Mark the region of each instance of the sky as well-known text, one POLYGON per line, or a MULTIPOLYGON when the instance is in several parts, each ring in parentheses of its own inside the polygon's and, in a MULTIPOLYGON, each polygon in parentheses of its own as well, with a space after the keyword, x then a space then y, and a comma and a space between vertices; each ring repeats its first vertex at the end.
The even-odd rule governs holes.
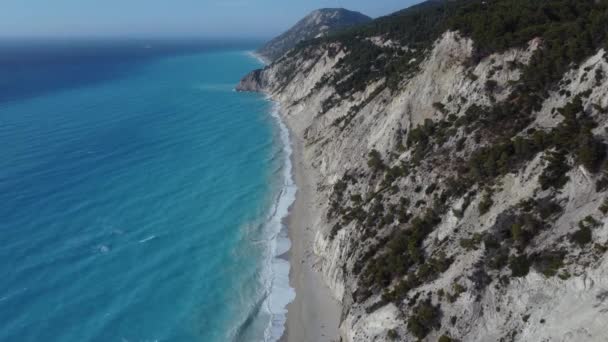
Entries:
POLYGON ((2 3, 0 13, 0 36, 11 37, 41 37, 132 36, 136 37, 147 36, 190 36, 210 38, 268 38, 283 32, 311 11, 318 8, 333 7, 341 7, 361 12, 372 17, 382 16, 407 7, 421 0, 0 0, 2 3))

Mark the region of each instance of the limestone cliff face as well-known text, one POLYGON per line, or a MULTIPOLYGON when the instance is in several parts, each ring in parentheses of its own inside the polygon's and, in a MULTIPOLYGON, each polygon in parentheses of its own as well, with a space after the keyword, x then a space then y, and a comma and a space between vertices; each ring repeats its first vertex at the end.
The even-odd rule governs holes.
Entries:
POLYGON ((262 69, 258 69, 251 72, 250 74, 246 75, 236 87, 236 91, 263 92, 267 84, 266 83, 265 77, 262 69))
MULTIPOLYGON (((489 184, 470 183, 459 192, 454 182, 463 163, 475 157, 478 150, 492 145, 487 132, 450 123, 476 118, 474 110, 512 101, 513 87, 535 51, 542 48, 542 40, 531 40, 526 47, 510 50, 477 59, 473 57, 473 41, 455 32, 445 32, 434 44, 414 74, 404 79, 395 91, 382 86, 382 80, 368 84, 366 88, 327 106, 327 100, 336 94, 336 87, 326 82, 327 76, 336 73, 348 51, 338 43, 310 47, 305 53, 290 54, 272 64, 247 76, 237 88, 242 91, 262 91, 281 104, 281 114, 297 139, 304 140, 304 161, 315 170, 317 204, 324 215, 313 219, 317 237, 314 247, 319 269, 338 300, 343 302, 342 341, 417 341, 414 317, 427 317, 423 341, 437 341, 442 334, 461 341, 608 341, 605 325, 608 319, 608 222, 604 217, 606 189, 596 185, 605 175, 591 172, 581 165, 568 170, 565 184, 558 190, 541 186, 553 150, 538 152, 498 176, 489 184), (394 235, 420 224, 434 202, 441 200, 441 206, 418 246, 423 262, 410 262, 405 274, 378 286, 379 270, 393 249, 414 248, 394 235), (421 127, 434 127, 428 141, 439 141, 421 157, 414 138, 421 127), (591 234, 593 242, 580 244, 574 240, 582 230, 591 234), (421 316, 420 303, 427 303, 435 315, 421 316), (520 229, 527 233, 532 221, 537 229, 522 240, 520 229)), ((564 75, 558 87, 547 97, 515 139, 557 127, 565 119, 558 114, 569 103, 580 100, 584 114, 596 122, 593 132, 604 143, 608 137, 608 78, 592 76, 608 70, 606 51, 600 50, 582 64, 564 75)))

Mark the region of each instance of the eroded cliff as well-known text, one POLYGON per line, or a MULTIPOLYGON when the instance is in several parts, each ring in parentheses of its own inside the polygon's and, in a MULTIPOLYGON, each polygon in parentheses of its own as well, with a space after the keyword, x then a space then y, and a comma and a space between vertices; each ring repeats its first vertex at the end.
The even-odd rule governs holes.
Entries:
POLYGON ((316 235, 314 250, 320 271, 343 307, 341 338, 345 341, 608 341, 604 324, 608 321, 608 192, 605 145, 608 138, 608 55, 599 47, 578 61, 569 64, 555 82, 547 80, 542 92, 528 85, 539 59, 549 48, 543 36, 534 36, 519 46, 479 55, 477 42, 457 30, 447 30, 437 36, 426 48, 417 50, 381 35, 365 39, 372 44, 386 47, 409 60, 395 84, 388 73, 366 79, 363 87, 348 85, 355 73, 344 64, 353 53, 352 46, 335 39, 304 46, 245 78, 238 89, 264 92, 281 105, 281 115, 298 139, 305 141, 303 161, 315 170, 316 202, 322 215, 313 219, 316 235))

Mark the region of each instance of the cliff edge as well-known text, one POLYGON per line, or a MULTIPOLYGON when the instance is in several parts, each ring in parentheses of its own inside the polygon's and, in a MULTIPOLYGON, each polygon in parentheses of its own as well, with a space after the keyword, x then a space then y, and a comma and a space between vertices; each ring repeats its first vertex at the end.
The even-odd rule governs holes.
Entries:
POLYGON ((264 92, 281 104, 281 115, 304 146, 304 162, 311 170, 316 189, 314 202, 320 215, 309 220, 315 232, 315 264, 343 307, 340 336, 345 341, 606 341, 605 324, 608 320, 608 166, 606 149, 608 138, 608 27, 597 23, 608 22, 608 1, 568 1, 533 3, 523 0, 499 0, 491 1, 453 1, 425 6, 377 20, 374 25, 299 47, 262 70, 257 70, 240 82, 239 90, 264 92))

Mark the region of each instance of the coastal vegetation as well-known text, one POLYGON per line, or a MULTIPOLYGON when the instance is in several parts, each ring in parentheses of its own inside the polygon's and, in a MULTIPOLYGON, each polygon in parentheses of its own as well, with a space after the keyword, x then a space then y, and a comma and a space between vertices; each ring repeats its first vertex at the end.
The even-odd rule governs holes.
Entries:
MULTIPOLYGON (((578 165, 593 174, 603 174, 606 145, 593 133, 597 125, 590 114, 602 111, 602 107, 584 108, 583 101, 590 96, 590 90, 577 95, 553 113, 562 119, 553 129, 529 128, 543 101, 561 86, 559 81, 564 73, 607 44, 608 27, 599 23, 608 22, 608 1, 549 1, 497 0, 493 1, 465 1, 431 4, 383 18, 363 27, 301 45, 339 43, 349 52, 338 64, 339 72, 324 80, 335 86, 336 94, 331 106, 380 80, 392 91, 399 89, 401 82, 418 69, 418 63, 443 31, 456 30, 473 39, 475 51, 473 64, 491 54, 526 45, 532 39, 542 39, 542 48, 535 52, 527 65, 516 65, 522 72, 507 100, 488 106, 470 105, 461 116, 452 115, 443 103, 435 102, 431 106, 446 118, 438 121, 427 119, 420 125, 401 134, 403 141, 397 155, 407 151, 411 157, 396 163, 376 149, 369 151, 367 165, 373 177, 349 182, 348 178, 335 184, 331 218, 338 219, 331 236, 353 222, 364 232, 364 239, 375 240, 354 267, 363 287, 355 295, 355 301, 363 302, 374 293, 382 292, 382 301, 370 308, 375 308, 387 302, 402 303, 414 289, 434 280, 449 268, 454 259, 444 253, 429 255, 422 244, 441 221, 449 202, 476 188, 454 215, 462 217, 473 197, 479 196, 478 211, 481 216, 488 214, 493 206, 497 179, 518 171, 540 155, 543 167, 538 183, 540 191, 549 191, 545 198, 531 198, 508 210, 508 224, 498 224, 488 231, 460 239, 459 246, 468 251, 483 249, 483 262, 478 264, 477 287, 484 288, 492 277, 500 277, 502 284, 509 281, 503 276, 524 277, 533 269, 547 277, 565 276, 567 272, 560 273, 568 253, 560 249, 531 250, 534 240, 558 219, 563 209, 554 198, 570 180, 569 172, 578 165), (381 194, 415 173, 423 165, 433 167, 433 157, 445 149, 459 152, 471 144, 476 147, 457 159, 459 166, 445 180, 409 190, 424 196, 412 206, 411 199, 404 197, 396 204, 388 203, 381 194), (350 187, 362 181, 379 190, 366 195, 353 193, 349 200, 344 198, 350 187), (396 41, 407 50, 377 46, 368 39, 379 35, 396 41), (391 233, 378 240, 373 233, 389 229, 391 233), (419 210, 428 207, 412 218, 410 212, 419 210), (453 136, 461 137, 448 145, 453 136)), ((436 328, 441 309, 429 299, 419 302, 407 315, 407 327, 411 334, 420 339, 436 328)), ((573 244, 583 247, 593 241, 594 218, 590 218, 580 224, 578 229, 569 236, 573 244)), ((460 286, 440 297, 452 302, 468 289, 460 286)), ((485 90, 490 93, 498 86, 494 83, 486 83, 485 90)), ((596 83, 604 78, 603 72, 595 72, 596 83)), ((599 178, 598 188, 607 188, 599 178)))
MULTIPOLYGON (((328 136, 320 150, 345 137, 355 140, 357 155, 344 158, 345 166, 332 169, 331 157, 316 160, 331 176, 332 181, 320 186, 329 195, 327 244, 340 248, 341 264, 330 273, 349 276, 348 301, 369 314, 391 303, 400 310, 403 325, 384 332, 389 340, 408 338, 450 341, 459 317, 451 316, 459 305, 480 305, 484 294, 499 295, 534 272, 556 283, 580 275, 580 270, 596 261, 608 248, 599 238, 600 221, 608 212, 608 164, 606 152, 606 105, 594 87, 606 87, 605 58, 600 52, 608 46, 608 0, 463 0, 459 1, 432 1, 339 33, 302 43, 288 55, 286 64, 298 62, 297 56, 316 63, 326 56, 342 56, 330 70, 317 79, 312 93, 320 93, 318 119, 327 125, 328 136), (422 105, 409 97, 414 76, 428 75, 419 72, 434 60, 437 51, 448 54, 466 51, 466 58, 454 56, 440 68, 452 68, 455 86, 422 105), (393 121, 384 118, 398 115, 388 102, 408 113, 393 121), (357 130, 360 123, 377 129, 374 133, 357 130), (590 202, 580 197, 583 190, 595 198, 590 202), (357 143, 373 133, 374 138, 357 143)), ((290 79, 297 69, 294 64, 283 69, 282 79, 290 79)), ((441 87, 426 79, 422 86, 441 87)), ((513 340, 515 329, 503 338, 513 340)))
MULTIPOLYGON (((339 72, 324 80, 335 87, 337 97, 342 99, 365 88, 368 84, 383 79, 386 87, 396 91, 402 82, 418 70, 418 66, 437 38, 445 31, 452 30, 472 38, 475 45, 475 59, 478 60, 490 54, 525 45, 534 38, 541 38, 543 46, 534 56, 526 67, 519 85, 521 94, 527 95, 519 100, 526 109, 538 108, 539 102, 555 84, 572 63, 578 63, 599 48, 608 46, 608 28, 605 24, 608 20, 608 5, 605 1, 583 0, 462 0, 458 1, 433 1, 375 20, 368 24, 317 39, 301 42, 290 54, 297 54, 311 46, 338 44, 349 52, 338 64, 339 72), (374 37, 381 37, 396 44, 387 46, 378 46, 369 40, 374 37)), ((599 80, 604 76, 601 71, 594 76, 599 80)), ((330 101, 337 101, 335 97, 330 101)))

